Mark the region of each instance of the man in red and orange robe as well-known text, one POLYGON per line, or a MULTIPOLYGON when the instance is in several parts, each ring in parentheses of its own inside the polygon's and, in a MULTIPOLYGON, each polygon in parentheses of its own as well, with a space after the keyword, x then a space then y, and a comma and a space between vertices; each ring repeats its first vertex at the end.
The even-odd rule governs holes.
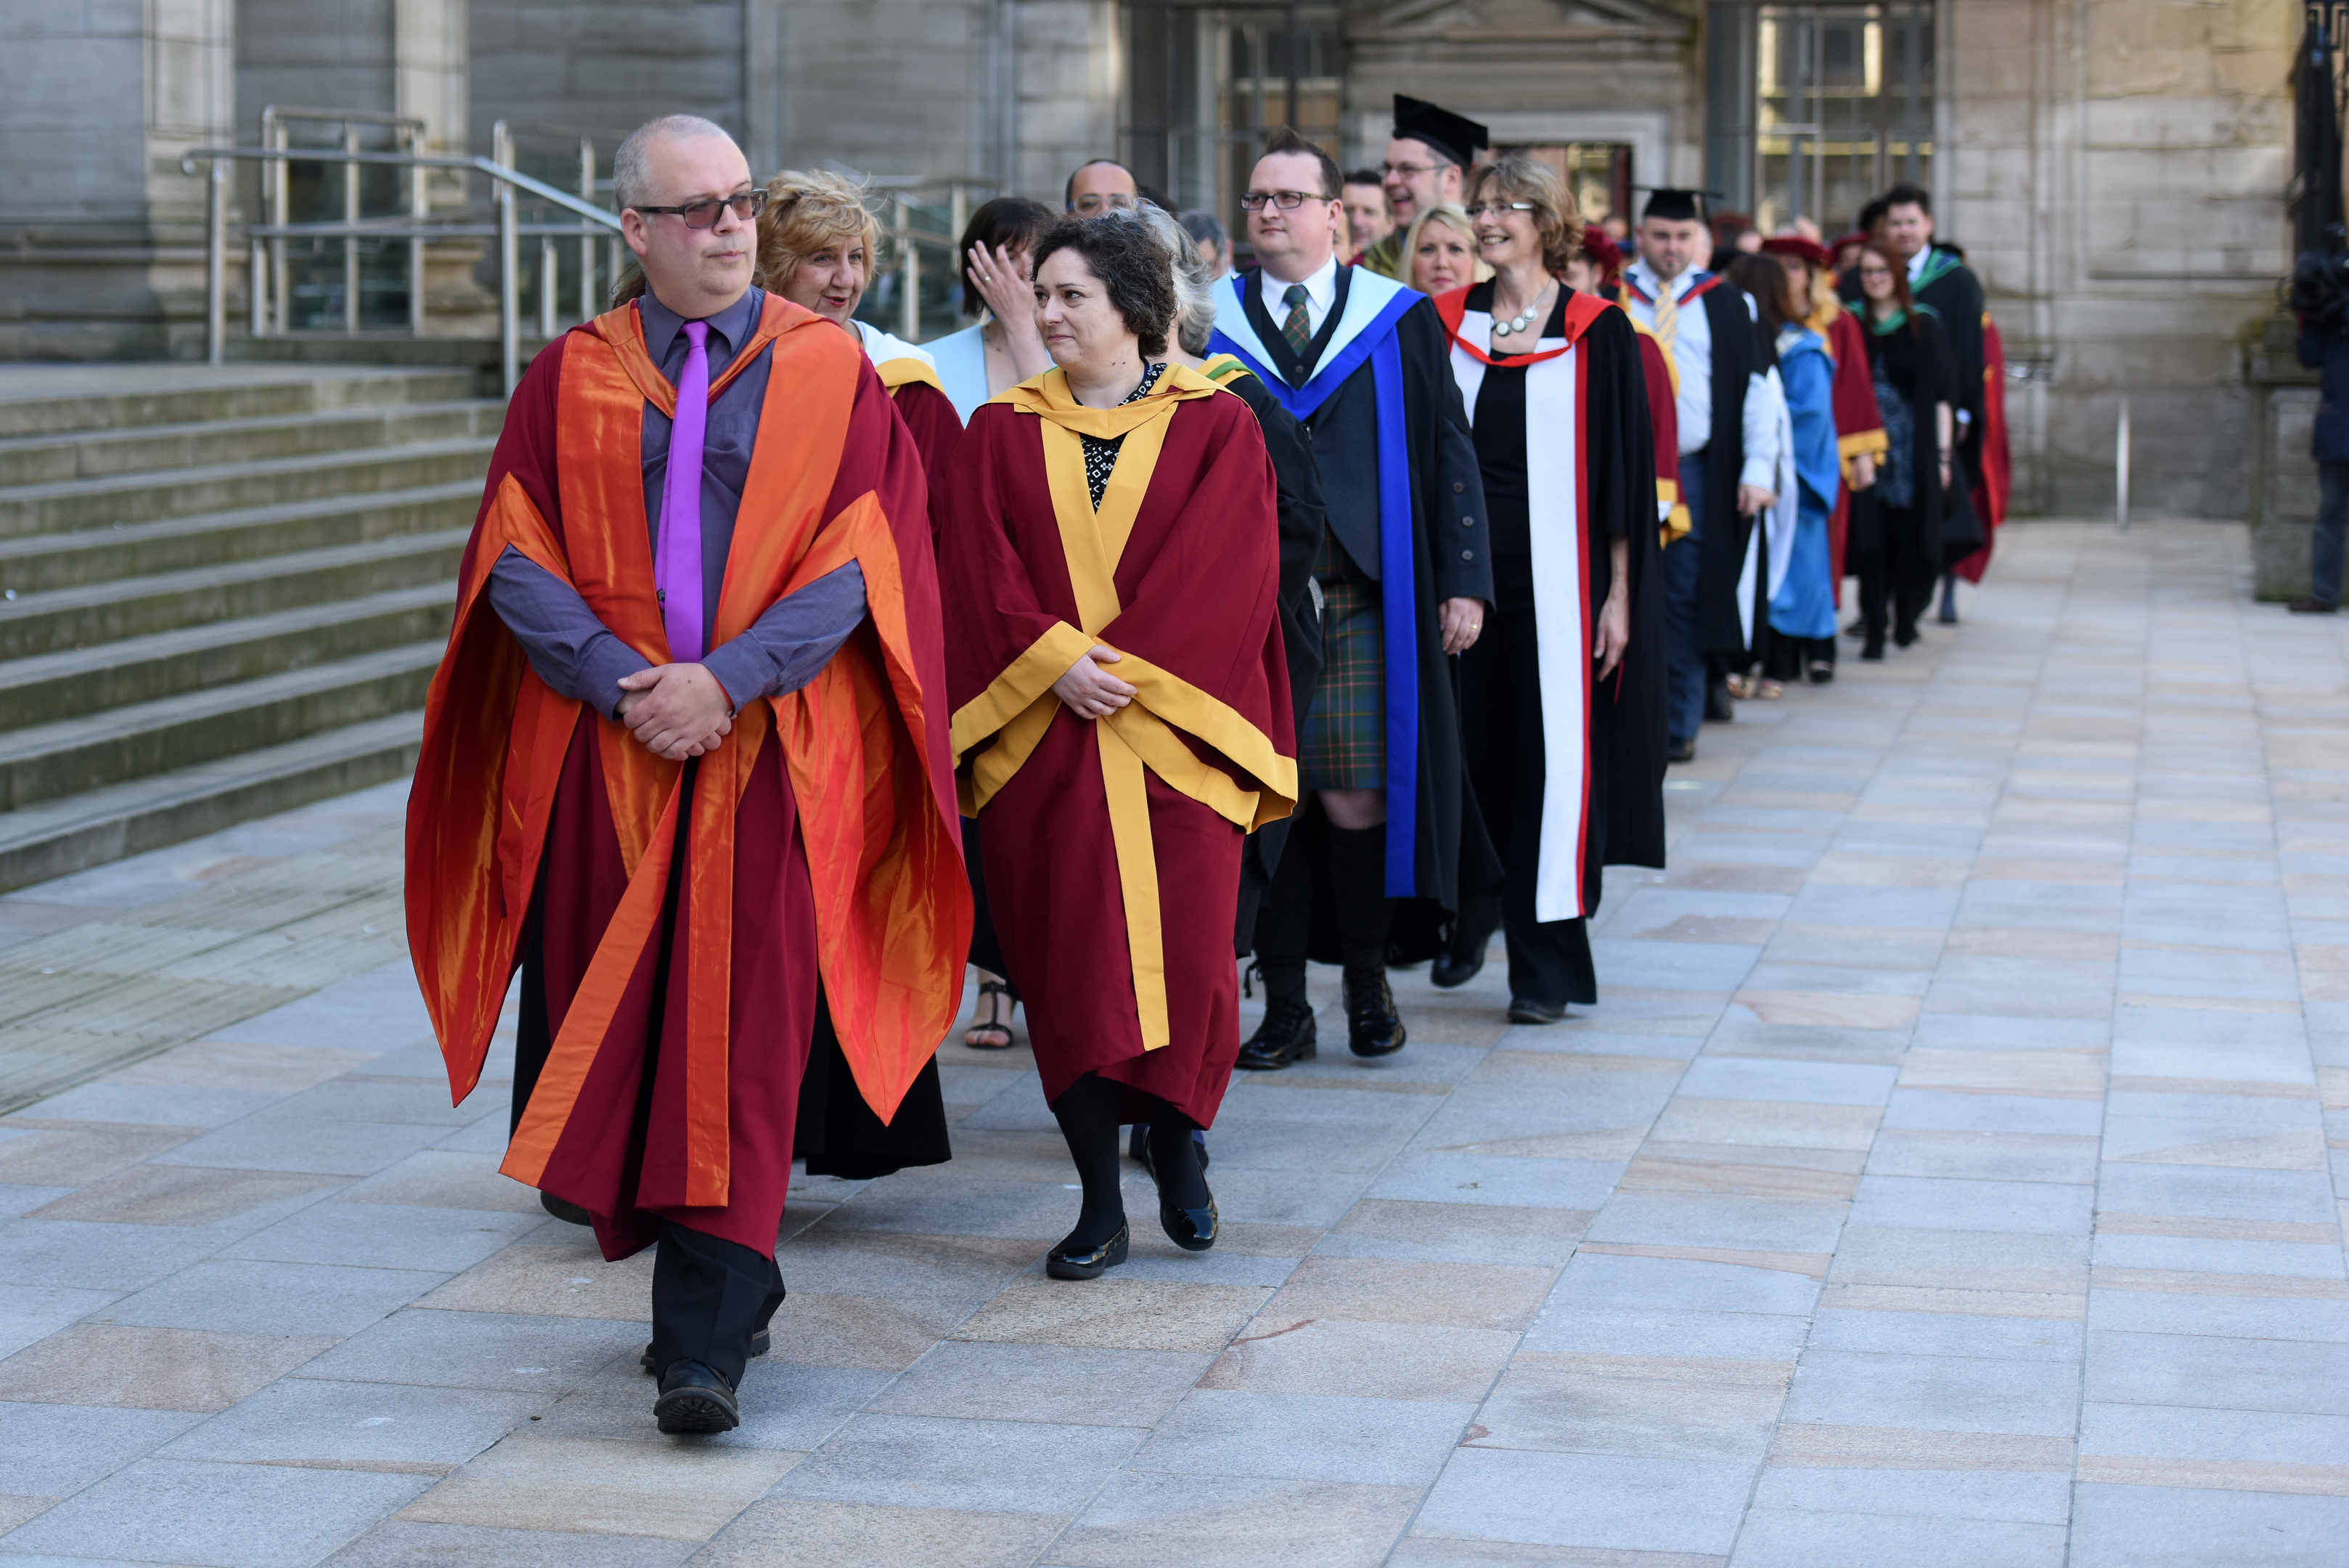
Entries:
POLYGON ((952 1021, 969 919, 951 786, 936 586, 920 463, 858 345, 816 316, 750 287, 745 236, 757 203, 738 149, 715 126, 677 116, 641 130, 616 165, 628 242, 643 262, 649 292, 543 349, 514 395, 463 566, 450 649, 433 681, 409 819, 408 923, 415 965, 460 1101, 476 1085, 512 976, 523 972, 512 1142, 502 1170, 590 1219, 605 1258, 617 1261, 657 1241, 648 1366, 662 1375, 657 1415, 667 1431, 723 1431, 740 1418, 734 1390, 783 1293, 773 1255, 790 1176, 799 1081, 820 1018, 828 1018, 866 1100, 885 1122, 952 1021))

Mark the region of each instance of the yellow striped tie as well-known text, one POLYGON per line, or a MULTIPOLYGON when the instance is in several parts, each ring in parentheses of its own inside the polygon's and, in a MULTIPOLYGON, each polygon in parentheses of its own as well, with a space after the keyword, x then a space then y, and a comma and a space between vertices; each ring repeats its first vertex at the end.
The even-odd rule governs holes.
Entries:
POLYGON ((1673 353, 1677 328, 1677 306, 1672 284, 1660 283, 1654 306, 1653 334, 1668 358, 1673 353))

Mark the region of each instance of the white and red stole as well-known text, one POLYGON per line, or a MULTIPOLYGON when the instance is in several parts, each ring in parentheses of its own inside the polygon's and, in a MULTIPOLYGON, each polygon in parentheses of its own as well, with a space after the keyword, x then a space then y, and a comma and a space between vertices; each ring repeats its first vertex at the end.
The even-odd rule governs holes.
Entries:
POLYGON ((1578 348, 1588 326, 1614 304, 1588 294, 1568 294, 1562 337, 1544 337, 1528 355, 1495 356, 1487 352, 1492 317, 1466 307, 1467 288, 1439 296, 1435 305, 1450 337, 1452 367, 1472 421, 1485 372, 1490 365, 1526 366, 1526 480, 1545 757, 1545 783, 1534 909, 1537 920, 1556 921, 1586 916, 1583 899, 1591 775, 1590 719, 1595 627, 1589 579, 1588 482, 1585 420, 1588 391, 1588 357, 1578 348))

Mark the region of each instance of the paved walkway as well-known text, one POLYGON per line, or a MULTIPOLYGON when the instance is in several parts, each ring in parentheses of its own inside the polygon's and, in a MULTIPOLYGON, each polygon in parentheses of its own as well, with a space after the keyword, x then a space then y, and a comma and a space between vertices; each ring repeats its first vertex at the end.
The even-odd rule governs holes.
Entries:
POLYGON ((202 845, 0 901, 0 922, 64 926, 0 951, 13 989, 25 955, 112 941, 99 898, 181 910, 169 937, 108 949, 123 981, 224 981, 256 948, 298 950, 318 991, 0 1118, 0 1562, 570 1565, 1572 1564, 1624 1568, 2339 1563, 2349 1534, 2349 1294, 2325 1116, 2349 1106, 2349 628, 2250 606, 2240 529, 2017 527, 1966 627, 1820 691, 1749 706, 1672 779, 1673 868, 1610 881, 1599 1006, 1555 1029, 1504 1029, 1497 965, 1460 995, 1402 976, 1412 1048, 1378 1065, 1336 1057, 1235 1087, 1210 1143, 1229 1240, 1200 1258, 1141 1235, 1131 1264, 1094 1285, 1044 1282, 1040 1255, 1074 1212, 1065 1158, 1024 1055, 946 1051, 957 1158, 939 1170, 795 1189, 776 1350, 746 1381, 747 1426, 722 1440, 657 1438, 633 1356, 645 1337, 645 1262, 606 1265, 495 1172, 507 1085, 450 1110, 407 967, 326 929, 205 945, 197 908, 265 901, 336 833, 356 849, 397 796, 354 797, 338 826, 295 813, 243 873, 202 845))

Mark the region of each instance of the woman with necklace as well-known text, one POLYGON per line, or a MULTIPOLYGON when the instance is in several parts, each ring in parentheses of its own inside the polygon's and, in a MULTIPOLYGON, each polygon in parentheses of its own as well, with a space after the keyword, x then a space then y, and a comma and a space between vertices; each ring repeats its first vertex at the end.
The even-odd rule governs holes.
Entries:
POLYGON ((1514 1023, 1549 1023, 1598 997, 1586 920, 1599 903, 1604 863, 1662 866, 1666 709, 1655 462, 1641 351, 1629 317, 1607 300, 1569 288, 1560 277, 1577 254, 1581 226, 1571 194, 1547 163, 1512 153, 1476 172, 1467 207, 1491 280, 1437 300, 1452 339, 1452 365, 1471 413, 1493 532, 1497 604, 1485 638, 1462 659, 1463 716, 1470 780, 1495 845, 1510 871, 1502 897, 1514 1023))

